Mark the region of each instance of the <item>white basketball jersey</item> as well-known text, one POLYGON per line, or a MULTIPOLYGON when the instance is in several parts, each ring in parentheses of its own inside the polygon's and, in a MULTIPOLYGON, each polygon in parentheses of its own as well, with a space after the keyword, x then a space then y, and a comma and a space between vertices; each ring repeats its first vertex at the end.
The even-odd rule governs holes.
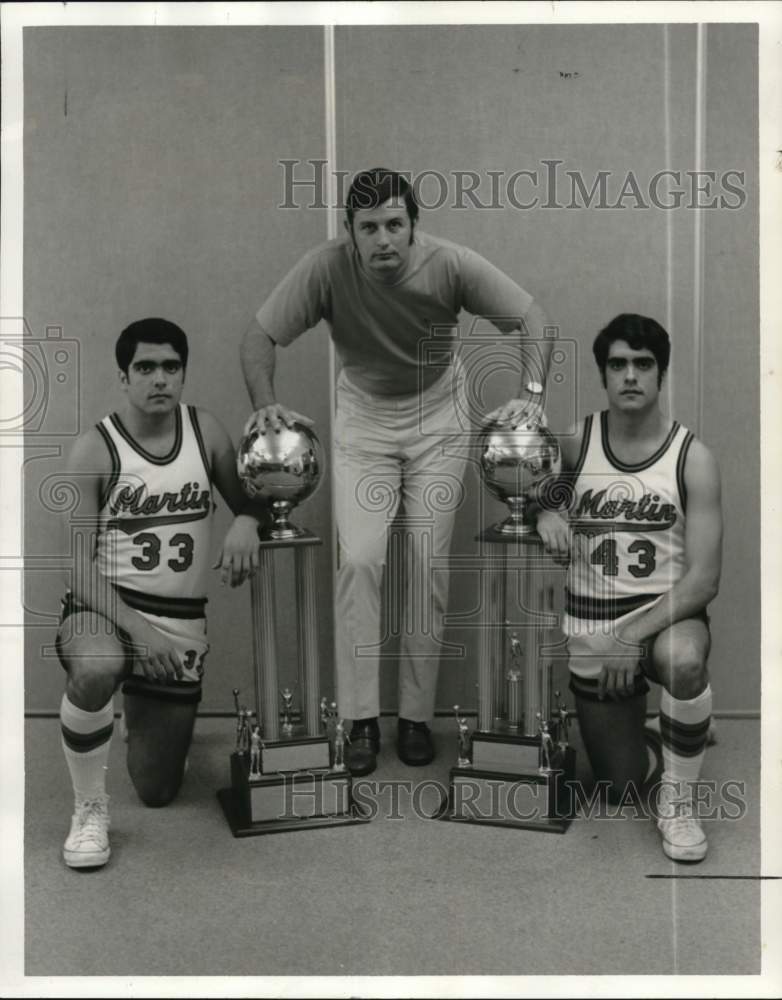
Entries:
POLYGON ((612 453, 608 436, 608 415, 606 411, 585 418, 579 459, 571 481, 575 494, 570 508, 571 556, 566 595, 566 617, 597 620, 618 618, 670 590, 685 572, 684 528, 686 505, 684 466, 693 435, 676 421, 659 449, 643 463, 626 464, 612 453))
POLYGON ((99 570, 124 592, 128 588, 137 598, 131 605, 158 614, 174 613, 200 601, 202 614, 211 555, 210 546, 213 499, 208 460, 195 408, 181 404, 175 412, 175 440, 170 453, 163 457, 152 455, 134 440, 116 413, 106 416, 97 426, 105 441, 112 458, 112 475, 105 489, 99 516, 99 531, 96 559, 99 570))

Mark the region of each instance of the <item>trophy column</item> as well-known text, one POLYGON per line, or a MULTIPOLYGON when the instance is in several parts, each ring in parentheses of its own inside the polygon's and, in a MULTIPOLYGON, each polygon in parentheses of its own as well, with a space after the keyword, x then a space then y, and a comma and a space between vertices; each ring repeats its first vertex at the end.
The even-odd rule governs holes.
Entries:
POLYGON ((260 541, 259 570, 251 586, 256 712, 239 707, 238 691, 234 691, 242 735, 230 760, 232 785, 217 794, 235 837, 367 821, 353 800, 351 776, 338 758, 332 763, 331 747, 320 709, 316 592, 314 551, 322 539, 300 528, 296 535, 280 539, 267 539, 260 541), (275 559, 287 551, 293 551, 298 642, 298 686, 302 697, 299 722, 293 710, 293 690, 279 687, 275 601, 275 559), (262 724, 249 730, 249 720, 255 715, 262 724))
POLYGON ((571 821, 568 782, 574 777, 575 753, 567 743, 566 710, 561 705, 556 718, 552 718, 552 666, 547 650, 556 621, 553 605, 552 563, 545 554, 539 537, 532 530, 515 534, 490 528, 479 537, 487 550, 482 571, 482 621, 478 670, 478 727, 467 744, 465 720, 457 718, 459 725, 458 762, 450 773, 449 797, 440 817, 460 821, 564 833, 571 821), (518 603, 525 617, 517 623, 509 612, 509 580, 515 577, 519 584, 518 603), (560 738, 555 745, 551 730, 560 738))

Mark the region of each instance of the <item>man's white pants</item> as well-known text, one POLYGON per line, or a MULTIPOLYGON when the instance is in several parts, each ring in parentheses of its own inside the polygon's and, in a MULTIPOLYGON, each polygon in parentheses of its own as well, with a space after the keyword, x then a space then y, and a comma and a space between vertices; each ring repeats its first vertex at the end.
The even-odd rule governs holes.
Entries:
POLYGON ((466 416, 463 380, 457 372, 451 370, 419 396, 380 397, 356 388, 342 371, 337 384, 337 409, 334 439, 335 504, 339 539, 339 558, 335 603, 337 697, 340 715, 351 720, 378 716, 380 658, 389 637, 381 635, 381 621, 402 623, 399 653, 399 716, 415 721, 429 721, 433 717, 443 615, 447 607, 449 584, 447 561, 456 512, 462 501, 464 465, 463 429, 466 416), (386 581, 387 612, 382 615, 381 590, 389 530, 402 500, 404 504, 405 581, 386 581))

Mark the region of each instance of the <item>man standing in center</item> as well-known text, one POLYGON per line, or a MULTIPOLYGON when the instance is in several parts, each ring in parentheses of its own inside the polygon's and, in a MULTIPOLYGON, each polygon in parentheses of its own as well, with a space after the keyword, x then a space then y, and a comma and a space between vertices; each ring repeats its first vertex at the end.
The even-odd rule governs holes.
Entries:
POLYGON ((306 254, 271 292, 244 336, 240 357, 255 412, 248 424, 273 429, 307 419, 276 402, 273 386, 276 346, 283 347, 325 318, 341 363, 334 434, 334 476, 339 555, 336 595, 337 693, 340 715, 353 721, 349 749, 349 767, 354 776, 373 772, 379 747, 379 672, 381 645, 381 587, 389 529, 402 501, 409 541, 403 603, 406 614, 400 645, 398 755, 407 765, 427 765, 435 756, 428 724, 433 716, 438 666, 440 625, 448 601, 448 573, 434 570, 432 561, 448 555, 466 460, 461 442, 467 410, 465 373, 457 357, 458 314, 462 309, 487 319, 503 333, 517 332, 534 346, 531 353, 520 348, 520 394, 484 418, 513 425, 540 413, 552 342, 543 336, 545 320, 542 310, 516 282, 471 249, 419 232, 415 192, 402 175, 377 167, 355 175, 346 202, 345 237, 325 243, 306 254), (442 345, 433 363, 424 347, 436 330, 442 345))

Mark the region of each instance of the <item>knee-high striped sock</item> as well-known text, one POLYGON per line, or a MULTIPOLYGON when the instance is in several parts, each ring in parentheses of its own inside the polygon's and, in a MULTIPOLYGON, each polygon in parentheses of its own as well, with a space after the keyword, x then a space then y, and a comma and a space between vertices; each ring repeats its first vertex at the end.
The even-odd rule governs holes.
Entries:
POLYGON ((66 694, 62 698, 60 714, 63 750, 73 783, 74 795, 77 800, 86 800, 105 794, 105 782, 114 717, 112 698, 98 712, 88 712, 72 704, 66 694))
POLYGON ((675 781, 682 780, 695 780, 699 777, 707 741, 712 705, 712 690, 708 684, 704 691, 694 699, 686 700, 676 699, 665 689, 662 693, 660 707, 660 725, 665 777, 675 781))

